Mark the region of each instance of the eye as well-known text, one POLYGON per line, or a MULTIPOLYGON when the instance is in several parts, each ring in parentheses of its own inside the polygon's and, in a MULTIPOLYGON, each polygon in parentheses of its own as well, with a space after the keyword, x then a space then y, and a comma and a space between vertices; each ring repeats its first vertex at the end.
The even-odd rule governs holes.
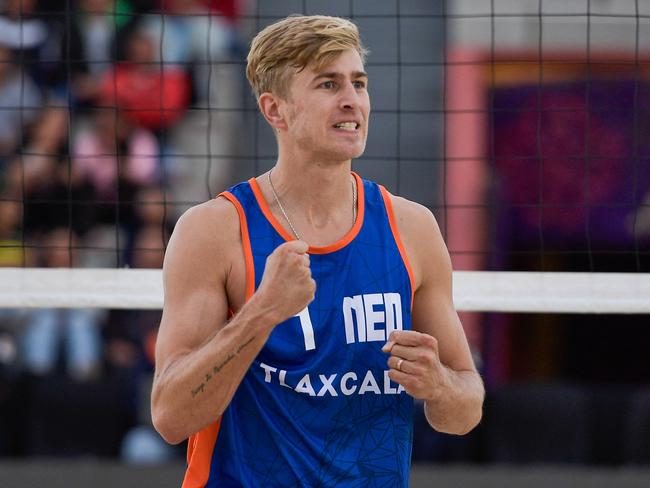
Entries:
POLYGON ((320 86, 323 88, 328 89, 332 89, 336 86, 334 81, 330 80, 323 82, 320 86))
POLYGON ((366 81, 358 80, 353 82, 355 89, 365 89, 367 85, 366 81))

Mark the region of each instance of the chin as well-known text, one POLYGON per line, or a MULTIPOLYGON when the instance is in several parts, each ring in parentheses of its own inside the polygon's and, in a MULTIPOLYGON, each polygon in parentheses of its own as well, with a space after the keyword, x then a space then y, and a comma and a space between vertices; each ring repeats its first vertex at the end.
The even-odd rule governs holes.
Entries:
POLYGON ((364 153, 366 144, 365 141, 363 143, 339 145, 332 145, 316 147, 313 144, 308 150, 305 146, 306 152, 311 153, 314 158, 323 161, 342 162, 351 160, 359 157, 364 153))
POLYGON ((363 145, 355 147, 341 148, 337 151, 333 151, 336 155, 335 159, 345 161, 357 158, 364 154, 365 148, 365 142, 363 145))
POLYGON ((342 153, 330 154, 327 159, 337 163, 350 161, 360 157, 363 153, 363 151, 357 152, 352 153, 348 152, 346 153, 342 153))
POLYGON ((355 152, 351 159, 353 159, 361 157, 365 151, 365 143, 362 147, 355 152))
POLYGON ((360 158, 363 154, 365 150, 365 147, 349 155, 348 156, 346 159, 351 159, 349 160, 360 158))

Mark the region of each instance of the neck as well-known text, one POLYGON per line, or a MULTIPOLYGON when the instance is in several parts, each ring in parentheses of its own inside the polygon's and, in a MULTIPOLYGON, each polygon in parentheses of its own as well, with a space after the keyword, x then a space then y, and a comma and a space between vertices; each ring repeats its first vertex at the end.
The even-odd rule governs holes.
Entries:
POLYGON ((273 182, 278 193, 283 199, 311 210, 320 210, 324 212, 335 209, 337 205, 345 201, 350 196, 351 188, 351 166, 350 161, 336 165, 311 162, 303 165, 287 164, 279 160, 273 170, 273 182))
MULTIPOLYGON (((353 180, 350 174, 351 169, 349 161, 336 164, 311 161, 301 164, 284 160, 280 158, 272 171, 272 182, 280 202, 300 238, 314 245, 326 245, 339 239, 348 232, 352 226, 355 212, 353 208, 353 180)), ((276 201, 270 186, 264 184, 269 180, 266 176, 259 180, 266 200, 279 221, 294 234, 276 201)))

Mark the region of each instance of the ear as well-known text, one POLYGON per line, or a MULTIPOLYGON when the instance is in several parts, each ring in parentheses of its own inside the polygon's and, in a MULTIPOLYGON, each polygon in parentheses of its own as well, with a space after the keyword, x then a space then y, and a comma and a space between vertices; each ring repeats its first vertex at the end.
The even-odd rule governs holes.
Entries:
POLYGON ((269 92, 263 92, 258 99, 258 105, 261 112, 264 117, 273 129, 286 129, 287 125, 281 109, 282 99, 275 95, 269 92))

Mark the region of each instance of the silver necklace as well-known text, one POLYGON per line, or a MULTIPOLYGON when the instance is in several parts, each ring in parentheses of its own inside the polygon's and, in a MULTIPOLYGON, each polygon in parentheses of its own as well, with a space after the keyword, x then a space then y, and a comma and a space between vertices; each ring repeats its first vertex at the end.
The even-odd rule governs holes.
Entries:
MULTIPOLYGON (((267 174, 270 187, 276 202, 289 226, 295 236, 299 241, 301 238, 287 214, 274 187, 271 177, 272 169, 267 174)), ((353 217, 352 224, 356 223, 357 211, 357 190, 356 181, 353 180, 352 184, 353 198, 353 217)))

